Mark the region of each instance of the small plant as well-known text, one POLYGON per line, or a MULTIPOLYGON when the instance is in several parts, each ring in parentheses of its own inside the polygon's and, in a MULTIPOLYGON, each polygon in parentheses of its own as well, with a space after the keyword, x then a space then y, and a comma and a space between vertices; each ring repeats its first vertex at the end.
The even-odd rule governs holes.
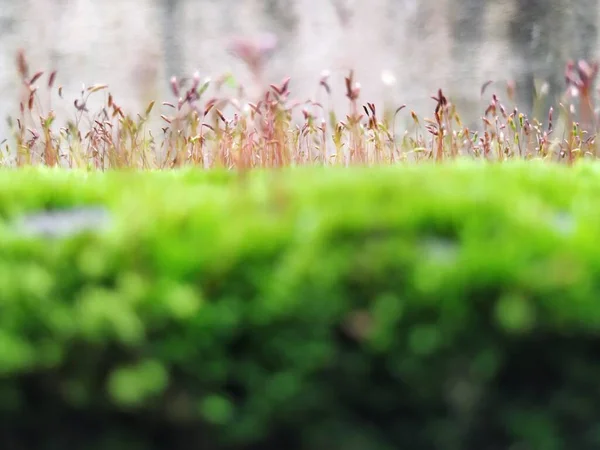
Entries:
MULTIPOLYGON (((49 93, 56 89, 62 100, 62 87, 56 87, 57 73, 31 72, 24 51, 18 51, 16 62, 22 85, 17 119, 11 118, 12 143, 5 139, 1 165, 8 166, 41 165, 105 170, 111 168, 164 169, 188 166, 245 170, 307 165, 373 165, 428 161, 441 162, 458 158, 480 159, 499 162, 514 159, 539 159, 573 164, 581 158, 597 158, 596 131, 599 119, 594 106, 594 82, 598 72, 598 63, 568 62, 565 74, 566 90, 557 115, 552 107, 542 119, 528 117, 515 106, 508 108, 494 92, 481 118, 481 128, 473 130, 463 125, 458 111, 441 89, 432 98, 435 102, 432 118, 420 118, 411 110, 409 118, 412 126, 399 133, 396 126, 397 118, 407 105, 394 108, 387 104, 380 115, 375 103, 361 101, 361 86, 352 70, 345 78, 345 94, 348 101, 348 111, 343 120, 338 119, 333 107, 317 101, 290 101, 293 79, 287 77, 277 84, 264 85, 265 63, 277 42, 270 35, 258 41, 235 40, 229 50, 247 65, 259 94, 252 98, 228 73, 213 81, 209 78, 202 80, 198 72, 187 78, 169 80, 175 101, 162 101, 161 106, 166 109, 161 116, 164 126, 159 134, 147 126, 157 101, 151 101, 142 114, 127 115, 113 97, 107 85, 94 85, 82 88, 80 97, 74 101, 75 116, 65 124, 57 124, 49 93), (88 102, 91 95, 104 95, 104 105, 96 112, 89 111, 88 102), (47 89, 47 98, 43 102, 41 87, 47 89)), ((324 72, 318 84, 330 100, 332 91, 328 72, 324 72)), ((510 82, 506 89, 507 99, 512 103, 515 87, 510 82)), ((485 94, 492 82, 482 85, 481 96, 485 94)), ((394 74, 386 73, 382 75, 389 83, 394 74)))

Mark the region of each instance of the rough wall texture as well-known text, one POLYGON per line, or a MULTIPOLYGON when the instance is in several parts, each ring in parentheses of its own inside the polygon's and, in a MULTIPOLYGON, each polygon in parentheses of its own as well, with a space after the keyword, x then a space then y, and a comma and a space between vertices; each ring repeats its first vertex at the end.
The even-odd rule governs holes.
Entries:
MULTIPOLYGON (((508 79, 516 79, 523 111, 530 109, 533 78, 547 79, 553 94, 564 88, 563 69, 567 58, 595 58, 597 53, 598 0, 372 0, 368 2, 355 0, 107 0, 0 0, 0 94, 4 100, 0 106, 1 118, 17 112, 17 82, 14 60, 16 48, 23 47, 27 52, 33 69, 58 69, 58 82, 64 86, 65 101, 51 104, 61 118, 74 113, 72 105, 83 84, 108 83, 116 99, 129 112, 139 112, 151 98, 171 99, 167 80, 172 75, 190 75, 197 69, 202 76, 214 77, 231 70, 241 82, 249 82, 250 78, 244 66, 227 52, 228 41, 234 35, 251 35, 269 30, 277 35, 279 44, 268 66, 268 81, 278 81, 286 75, 291 75, 293 92, 302 99, 316 96, 321 72, 325 69, 332 71, 335 105, 342 110, 345 106, 342 81, 349 68, 354 68, 363 88, 363 99, 378 103, 405 104, 420 114, 430 115, 434 103, 429 97, 440 87, 450 94, 468 119, 476 121, 485 103, 478 97, 481 84, 489 79, 498 81, 497 90, 508 79), (396 85, 386 86, 380 78, 383 70, 394 72, 396 85)), ((0 134, 3 138, 7 131, 4 120, 0 123, 0 134)))

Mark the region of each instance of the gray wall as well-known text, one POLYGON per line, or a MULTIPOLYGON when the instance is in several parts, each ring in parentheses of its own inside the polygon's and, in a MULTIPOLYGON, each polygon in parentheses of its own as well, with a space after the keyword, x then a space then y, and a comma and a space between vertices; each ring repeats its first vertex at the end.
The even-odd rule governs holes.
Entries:
MULTIPOLYGON (((268 81, 278 81, 286 75, 292 76, 291 88, 296 97, 303 99, 316 96, 321 72, 325 69, 332 71, 335 105, 342 111, 346 106, 342 81, 349 68, 355 68, 357 79, 362 83, 363 100, 396 105, 404 103, 420 114, 431 115, 434 103, 430 98, 440 86, 450 94, 468 120, 477 121, 486 103, 479 98, 480 85, 490 78, 499 82, 497 90, 505 98, 501 82, 514 78, 518 83, 522 109, 528 110, 533 76, 546 78, 554 92, 562 90, 564 63, 568 58, 597 57, 598 0, 287 0, 0 0, 0 117, 18 113, 18 87, 14 59, 16 48, 26 48, 32 71, 58 69, 58 83, 64 86, 65 100, 61 101, 54 94, 52 105, 60 119, 74 115, 73 101, 79 94, 82 84, 107 83, 117 102, 131 113, 140 112, 151 98, 172 99, 167 82, 171 75, 190 75, 196 70, 213 78, 226 71, 232 71, 240 81, 248 83, 251 79, 245 67, 226 51, 231 36, 272 31, 280 42, 268 66, 268 81), (380 77, 384 69, 393 72, 397 82, 392 86, 385 85, 380 77)), ((6 125, 0 121, 0 139, 6 136, 6 125)))

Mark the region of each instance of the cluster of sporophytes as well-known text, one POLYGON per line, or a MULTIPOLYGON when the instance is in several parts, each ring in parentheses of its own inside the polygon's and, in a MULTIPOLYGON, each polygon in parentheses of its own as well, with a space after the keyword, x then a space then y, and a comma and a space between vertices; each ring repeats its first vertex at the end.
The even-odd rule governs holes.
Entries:
MULTIPOLYGON (((596 129, 598 118, 593 102, 594 84, 599 65, 582 61, 567 64, 565 94, 558 110, 551 108, 540 119, 526 116, 515 107, 507 107, 494 92, 477 128, 471 129, 463 123, 455 106, 441 90, 432 98, 432 118, 421 118, 404 105, 381 111, 372 103, 360 100, 361 87, 351 70, 345 78, 345 93, 348 103, 348 113, 340 119, 332 107, 316 101, 299 102, 290 100, 290 77, 268 86, 257 101, 250 101, 238 85, 233 96, 226 88, 231 78, 227 75, 216 80, 202 79, 198 73, 186 79, 170 78, 171 90, 175 100, 162 102, 162 126, 154 130, 149 129, 149 119, 156 101, 150 103, 142 114, 126 115, 105 84, 82 88, 81 98, 74 102, 75 118, 58 125, 52 108, 44 110, 39 99, 40 87, 50 92, 56 88, 62 99, 62 87, 56 85, 57 73, 31 72, 23 51, 17 54, 17 65, 23 89, 18 118, 9 120, 13 135, 4 141, 1 164, 5 166, 42 165, 94 169, 122 168, 165 169, 192 165, 204 168, 247 169, 307 165, 371 165, 431 161, 438 162, 462 158, 502 161, 514 159, 542 159, 572 164, 580 158, 597 158, 596 129), (88 109, 88 99, 93 95, 104 95, 103 106, 94 112, 88 109), (398 132, 398 115, 403 115, 409 126, 398 132)), ((256 79, 261 79, 264 69, 260 47, 240 40, 232 50, 243 60, 256 79)), ((319 85, 327 98, 332 92, 330 76, 324 72, 319 85)), ((506 100, 513 104, 515 87, 507 82, 506 100)), ((481 96, 485 95, 491 82, 482 85, 481 96)))

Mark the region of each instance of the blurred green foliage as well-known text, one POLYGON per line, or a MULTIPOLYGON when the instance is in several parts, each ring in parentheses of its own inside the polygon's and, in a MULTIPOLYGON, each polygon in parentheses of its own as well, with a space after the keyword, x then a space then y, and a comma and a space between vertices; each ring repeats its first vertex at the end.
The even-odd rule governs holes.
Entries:
POLYGON ((486 165, 463 162, 449 165, 362 169, 307 168, 251 173, 242 178, 230 173, 192 171, 83 173, 40 169, 0 172, 0 441, 6 449, 253 449, 264 448, 369 450, 600 449, 600 253, 596 245, 600 221, 600 164, 569 168, 533 163, 486 165), (14 223, 26 213, 89 206, 108 208, 111 226, 58 238, 24 235, 14 223))

